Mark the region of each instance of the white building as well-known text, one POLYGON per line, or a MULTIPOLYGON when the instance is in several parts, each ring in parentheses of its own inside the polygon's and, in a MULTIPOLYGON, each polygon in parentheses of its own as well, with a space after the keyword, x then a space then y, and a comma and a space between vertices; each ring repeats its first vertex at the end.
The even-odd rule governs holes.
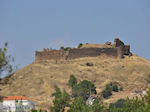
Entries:
POLYGON ((5 112, 11 112, 9 111, 14 112, 28 112, 32 109, 35 109, 35 103, 34 103, 27 98, 23 96, 10 96, 6 98, 3 98, 3 107, 7 109, 7 111, 5 112))
POLYGON ((0 112, 3 110, 3 106, 1 101, 0 104, 0 112))

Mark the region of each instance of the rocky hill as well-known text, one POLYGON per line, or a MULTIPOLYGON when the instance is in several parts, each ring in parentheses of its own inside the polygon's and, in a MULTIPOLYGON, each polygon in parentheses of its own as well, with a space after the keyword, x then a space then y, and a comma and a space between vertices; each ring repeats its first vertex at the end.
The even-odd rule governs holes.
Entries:
POLYGON ((56 85, 62 89, 64 89, 68 92, 71 93, 71 89, 67 87, 67 83, 69 79, 69 77, 72 73, 79 81, 86 79, 91 81, 96 85, 98 94, 99 96, 101 92, 104 89, 106 84, 110 82, 116 82, 123 87, 124 91, 112 94, 114 95, 105 101, 106 102, 112 102, 118 99, 128 97, 126 96, 132 97, 136 95, 134 93, 135 89, 146 89, 148 85, 147 81, 145 79, 147 78, 147 74, 150 74, 150 61, 147 60, 140 57, 136 55, 130 56, 132 57, 127 56, 123 59, 106 58, 105 56, 97 57, 87 57, 68 60, 57 60, 59 61, 52 60, 46 61, 42 61, 38 63, 33 62, 33 63, 17 71, 15 74, 0 81, 0 95, 6 96, 19 95, 23 95, 36 102, 39 109, 40 108, 49 108, 49 107, 52 103, 52 99, 53 99, 51 95, 54 91, 54 86, 56 85), (87 63, 89 63, 93 64, 92 66, 88 66, 87 63))

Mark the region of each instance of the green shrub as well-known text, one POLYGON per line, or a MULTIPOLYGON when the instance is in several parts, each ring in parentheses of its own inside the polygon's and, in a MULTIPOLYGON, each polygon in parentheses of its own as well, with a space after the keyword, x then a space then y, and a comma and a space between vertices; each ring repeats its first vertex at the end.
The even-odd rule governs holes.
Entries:
POLYGON ((120 91, 123 91, 123 87, 120 87, 120 91))
POLYGON ((66 106, 68 106, 70 101, 70 97, 68 93, 64 90, 62 93, 59 88, 56 86, 55 89, 55 93, 54 93, 51 95, 55 97, 55 99, 53 101, 53 106, 50 108, 51 112, 64 112, 66 106))
POLYGON ((106 85, 106 90, 108 90, 118 92, 118 88, 117 84, 113 84, 112 82, 106 85))
POLYGON ((70 112, 106 112, 104 106, 101 104, 100 104, 98 99, 95 99, 93 105, 86 105, 86 104, 83 98, 82 97, 79 97, 75 98, 75 99, 71 105, 69 110, 67 111, 70 112))
POLYGON ((81 42, 78 46, 78 48, 81 48, 83 44, 81 42))
POLYGON ((118 92, 118 87, 115 83, 113 86, 112 84, 112 91, 118 92))
POLYGON ((118 87, 115 83, 114 85, 111 81, 111 83, 107 84, 105 90, 103 91, 102 92, 103 97, 106 98, 107 98, 112 95, 112 91, 117 92, 118 92, 118 87))
POLYGON ((32 108, 31 112, 39 112, 37 110, 33 109, 32 108))
POLYGON ((77 80, 74 75, 70 75, 70 78, 68 82, 68 85, 73 88, 77 83, 77 80))
POLYGON ((75 98, 75 99, 71 105, 69 111, 67 112, 88 112, 89 111, 88 107, 85 103, 84 99, 82 97, 79 97, 75 98))
POLYGON ((67 48, 64 48, 65 53, 66 52, 70 50, 72 48, 68 47, 65 47, 67 48))
POLYGON ((148 74, 147 77, 146 81, 148 82, 146 83, 150 83, 150 74, 148 74))
POLYGON ((12 75, 14 71, 13 67, 12 62, 14 62, 14 58, 13 57, 12 58, 10 54, 9 56, 7 52, 8 50, 8 43, 6 42, 4 46, 5 47, 0 47, 0 80, 3 73, 7 75, 7 76, 12 75))
POLYGON ((109 111, 107 112, 150 112, 149 107, 148 109, 149 105, 146 104, 144 98, 142 100, 138 99, 138 97, 135 98, 137 99, 128 99, 130 98, 125 99, 121 99, 114 103, 111 103, 109 107, 109 111))
POLYGON ((108 90, 112 91, 112 83, 106 85, 106 90, 108 90))
POLYGON ((60 49, 63 50, 64 50, 64 46, 61 46, 60 49))
POLYGON ((124 99, 119 99, 118 101, 114 103, 110 103, 109 108, 122 108, 125 101, 124 99))
POLYGON ((102 93, 103 97, 106 98, 107 98, 112 95, 112 91, 110 90, 103 90, 102 93))

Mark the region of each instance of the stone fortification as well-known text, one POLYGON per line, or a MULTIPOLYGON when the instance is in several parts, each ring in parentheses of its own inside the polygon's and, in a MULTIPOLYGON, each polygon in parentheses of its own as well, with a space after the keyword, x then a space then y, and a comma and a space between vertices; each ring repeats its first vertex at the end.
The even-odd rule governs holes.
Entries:
POLYGON ((93 57, 100 56, 104 55, 108 57, 121 58, 123 58, 125 54, 126 55, 131 55, 130 49, 130 45, 125 45, 122 41, 117 38, 114 40, 114 44, 111 44, 111 42, 107 42, 104 44, 103 45, 101 44, 94 47, 90 47, 90 45, 86 44, 85 46, 83 45, 84 47, 79 48, 75 48, 69 49, 67 51, 63 49, 57 50, 47 49, 43 49, 43 51, 36 51, 35 57, 35 61, 45 60, 49 60, 54 59, 54 60, 69 59, 73 59, 83 57, 93 57), (86 47, 87 46, 89 47, 86 47))
POLYGON ((80 49, 70 49, 68 56, 68 59, 71 59, 83 57, 91 57, 100 56, 104 55, 117 58, 118 56, 118 49, 116 48, 82 48, 80 49))
POLYGON ((43 51, 36 51, 35 56, 35 60, 48 60, 55 59, 56 60, 64 58, 63 57, 63 53, 64 55, 63 50, 57 50, 47 49, 43 49, 43 51))

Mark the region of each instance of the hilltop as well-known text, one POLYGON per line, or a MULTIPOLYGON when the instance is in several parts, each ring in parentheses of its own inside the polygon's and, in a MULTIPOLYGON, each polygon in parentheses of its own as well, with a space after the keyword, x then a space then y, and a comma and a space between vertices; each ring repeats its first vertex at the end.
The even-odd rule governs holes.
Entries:
POLYGON ((97 91, 99 97, 101 97, 101 92, 105 89, 105 85, 111 82, 115 82, 121 87, 123 87, 123 91, 117 93, 113 93, 113 95, 108 99, 104 99, 104 102, 107 103, 113 102, 121 98, 126 98, 127 96, 131 98, 137 95, 133 93, 138 89, 146 90, 148 84, 146 80, 149 73, 150 75, 150 61, 143 58, 139 56, 135 55, 130 52, 130 45, 126 45, 121 41, 117 37, 114 41, 114 44, 111 44, 111 42, 107 42, 104 44, 81 44, 76 48, 63 48, 62 46, 60 50, 44 49, 41 51, 36 51, 35 56, 35 61, 27 66, 19 70, 12 75, 0 80, 0 95, 7 96, 14 96, 12 95, 21 96, 25 96, 37 103, 38 108, 48 109, 52 103, 53 97, 51 96, 54 91, 54 87, 57 86, 62 90, 65 89, 71 95, 71 88, 68 87, 68 82, 70 75, 74 75, 79 82, 86 79, 91 81, 95 84, 97 91))
POLYGON ((42 61, 38 63, 34 62, 31 64, 17 71, 15 74, 0 81, 0 94, 6 96, 19 95, 23 95, 36 102, 39 108, 48 108, 52 103, 52 99, 53 99, 51 95, 54 91, 54 86, 56 85, 62 89, 64 89, 68 92, 70 93, 71 91, 67 84, 70 75, 73 74, 78 80, 79 81, 86 79, 91 81, 96 85, 98 94, 102 93, 101 92, 104 88, 107 83, 112 82, 110 81, 116 82, 123 87, 124 91, 115 94, 107 100, 105 101, 107 102, 111 102, 116 100, 120 98, 126 98, 127 96, 131 97, 135 95, 131 94, 137 89, 139 88, 146 89, 148 85, 146 81, 147 76, 150 72, 150 61, 147 60, 135 55, 131 56, 127 56, 126 55, 124 59, 106 58, 105 56, 91 57, 86 57, 68 60, 57 60, 59 61, 52 60, 42 61), (94 65, 92 66, 87 66, 87 63, 91 63, 94 65))

